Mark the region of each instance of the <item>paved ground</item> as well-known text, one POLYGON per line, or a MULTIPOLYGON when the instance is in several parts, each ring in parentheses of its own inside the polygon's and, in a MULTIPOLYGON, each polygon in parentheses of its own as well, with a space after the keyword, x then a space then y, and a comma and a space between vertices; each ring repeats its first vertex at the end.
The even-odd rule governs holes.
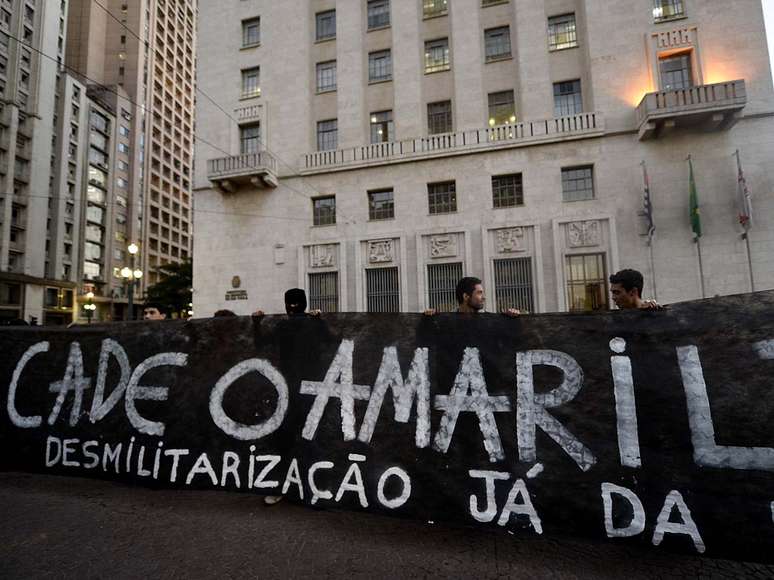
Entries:
POLYGON ((616 545, 515 537, 507 534, 394 519, 371 514, 317 511, 284 502, 268 509, 258 496, 223 492, 157 491, 92 480, 0 472, 0 578, 348 578, 479 578, 773 578, 774 566, 677 556, 662 552, 616 545))

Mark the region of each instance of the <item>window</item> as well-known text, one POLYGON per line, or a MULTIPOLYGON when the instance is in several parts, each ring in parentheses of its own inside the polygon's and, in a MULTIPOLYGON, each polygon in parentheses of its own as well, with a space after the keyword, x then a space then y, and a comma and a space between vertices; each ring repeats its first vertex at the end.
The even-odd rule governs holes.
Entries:
POLYGON ((379 28, 385 27, 390 25, 390 5, 389 0, 369 0, 367 6, 367 22, 369 30, 379 28))
POLYGON ((496 60, 511 57, 511 46, 509 25, 502 27, 485 30, 485 55, 486 61, 496 60))
POLYGON ((336 38, 336 13, 334 9, 329 11, 321 12, 316 14, 316 40, 319 41, 336 38))
POLYGON ((389 49, 381 51, 369 53, 369 82, 376 82, 388 80, 392 79, 392 71, 391 52, 389 49))
POLYGON ((429 135, 447 133, 453 131, 452 118, 451 102, 450 100, 427 104, 428 124, 428 131, 429 135))
POLYGON ((105 189, 107 188, 107 174, 99 169, 90 166, 88 169, 89 182, 94 184, 105 189))
POLYGON ((90 262, 84 262, 83 267, 83 271, 84 279, 89 280, 96 280, 101 278, 102 269, 101 265, 96 263, 90 262))
POLYGON ((122 143, 118 143, 118 148, 119 152, 126 154, 129 154, 130 150, 130 149, 129 145, 122 143))
POLYGON ((451 213, 457 211, 456 192, 456 181, 449 181, 440 183, 428 184, 428 194, 429 214, 435 214, 451 213))
POLYGON ((488 98, 489 119, 488 124, 492 126, 514 123, 516 120, 514 98, 514 92, 511 90, 493 93, 489 93, 488 98))
POLYGON ((507 3, 510 0, 482 0, 482 6, 484 7, 492 5, 507 3))
POLYGON ((691 66, 691 58, 690 53, 683 53, 681 54, 659 59, 659 66, 661 81, 661 89, 665 91, 685 89, 693 86, 691 66))
POLYGON ((261 138, 260 123, 250 125, 240 126, 240 154, 247 154, 256 153, 260 150, 261 142, 261 138))
POLYGON ((119 160, 117 163, 119 171, 120 170, 126 172, 129 170, 129 166, 125 161, 119 160))
POLYGON ((493 205, 494 209, 511 207, 523 205, 523 190, 522 173, 508 175, 492 176, 493 205))
POLYGON ((448 38, 439 39, 425 42, 425 73, 430 73, 449 70, 450 66, 448 38))
POLYGON ((242 21, 242 46, 244 47, 257 46, 260 42, 260 18, 255 18, 242 21))
POLYGON ((553 87, 554 91, 554 115, 557 117, 579 114, 583 112, 583 108, 580 79, 570 81, 554 83, 553 87))
POLYGON ((578 47, 575 15, 574 13, 551 17, 548 21, 549 50, 554 51, 578 47))
POLYGON ((682 0, 654 0, 653 16, 655 22, 658 22, 678 18, 685 16, 684 8, 682 0))
POLYGON ((337 86, 337 71, 336 60, 319 63, 316 66, 317 92, 323 92, 336 90, 337 86))
POLYGON ((371 113, 370 119, 371 139, 371 143, 389 142, 394 140, 394 127, 392 110, 379 112, 371 113))
POLYGON ((524 312, 534 312, 531 258, 501 259, 494 260, 495 299, 498 310, 514 308, 524 312))
POLYGON ((86 214, 87 220, 95 223, 102 224, 104 219, 104 209, 93 205, 88 205, 86 214))
POLYGON ((103 241, 103 228, 97 225, 87 224, 85 231, 85 236, 86 240, 97 243, 101 244, 103 241))
POLYGON ((400 301, 399 272, 397 267, 387 267, 385 268, 374 268, 366 269, 366 290, 367 312, 385 312, 396 313, 400 311, 400 301))
POLYGON ((452 263, 430 264, 427 267, 428 293, 428 307, 439 312, 452 312, 456 311, 458 306, 455 294, 456 285, 463 276, 462 263, 458 262, 452 263))
POLYGON ((394 193, 392 189, 375 191, 368 192, 369 216, 369 220, 377 220, 390 219, 394 218, 394 193))
POLYGON ((339 311, 338 282, 338 272, 325 272, 321 273, 309 273, 309 309, 330 313, 339 311))
POLYGON ((116 184, 119 188, 126 189, 128 186, 128 182, 124 179, 120 177, 119 176, 116 180, 116 184))
POLYGON ((423 18, 430 18, 447 14, 448 9, 447 0, 423 0, 423 18))
POLYGON ((102 247, 97 244, 89 242, 85 242, 85 257, 87 260, 98 261, 102 260, 102 247))
POLYGON ((327 196, 313 199, 313 225, 317 226, 332 225, 336 223, 336 203, 335 196, 327 196))
POLYGON ((317 122, 317 148, 319 151, 330 150, 335 150, 337 147, 337 119, 321 121, 317 122))
POLYGON ((88 201, 102 205, 106 204, 105 203, 105 192, 101 189, 90 184, 87 189, 87 197, 88 201))
POLYGON ((92 164, 104 167, 106 168, 108 160, 107 155, 96 149, 90 147, 89 154, 89 162, 92 164))
POLYGON ((256 97, 260 96, 260 67, 255 67, 253 68, 241 70, 242 82, 242 90, 241 97, 244 98, 256 97))
POLYGON ((130 129, 124 125, 120 125, 119 128, 119 132, 121 136, 128 137, 130 134, 130 129))
POLYGON ((565 274, 567 282, 568 304, 570 311, 581 311, 604 310, 608 308, 606 281, 605 255, 601 253, 582 255, 572 255, 566 257, 565 274))
POLYGON ((562 169, 562 179, 563 201, 576 201, 594 199, 593 174, 593 166, 581 166, 583 167, 565 168, 562 169))

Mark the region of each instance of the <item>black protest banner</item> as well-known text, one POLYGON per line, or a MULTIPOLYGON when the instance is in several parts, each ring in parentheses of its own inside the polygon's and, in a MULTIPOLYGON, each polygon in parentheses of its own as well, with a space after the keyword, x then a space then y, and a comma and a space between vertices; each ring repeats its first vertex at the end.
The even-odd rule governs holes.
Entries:
POLYGON ((496 527, 515 534, 569 535, 644 543, 659 549, 771 562, 774 533, 774 291, 676 305, 666 311, 522 316, 513 320, 499 315, 329 315, 319 319, 304 317, 227 318, 89 326, 65 330, 23 328, 0 331, 0 379, 5 407, 0 424, 1 468, 123 480, 149 486, 212 488, 285 496, 318 507, 348 507, 408 517, 496 527))

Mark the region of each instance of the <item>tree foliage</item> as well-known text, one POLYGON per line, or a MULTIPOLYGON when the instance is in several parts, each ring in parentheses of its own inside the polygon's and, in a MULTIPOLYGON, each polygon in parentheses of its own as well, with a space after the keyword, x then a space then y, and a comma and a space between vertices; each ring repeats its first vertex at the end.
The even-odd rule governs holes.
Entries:
POLYGON ((183 261, 185 262, 169 264, 156 268, 160 275, 160 281, 147 288, 145 302, 158 304, 166 310, 168 314, 183 316, 189 309, 189 305, 192 301, 192 261, 183 261))

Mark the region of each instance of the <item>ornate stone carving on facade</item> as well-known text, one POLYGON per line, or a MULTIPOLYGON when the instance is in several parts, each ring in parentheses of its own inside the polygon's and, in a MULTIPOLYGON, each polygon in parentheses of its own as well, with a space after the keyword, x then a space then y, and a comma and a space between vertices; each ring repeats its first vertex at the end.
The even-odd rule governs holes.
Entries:
POLYGON ((568 243, 570 247, 574 248, 581 247, 598 246, 602 243, 601 228, 600 220, 590 220, 586 221, 571 222, 567 224, 568 243))
POLYGON ((393 240, 388 239, 386 240, 377 240, 368 242, 368 257, 369 263, 386 263, 394 261, 393 240))
POLYGON ((333 244, 328 244, 324 245, 316 245, 310 247, 310 268, 317 268, 332 267, 336 265, 336 246, 333 244))
POLYGON ((676 29, 657 33, 658 43, 658 49, 660 50, 676 48, 693 44, 692 43, 691 29, 686 27, 687 28, 676 29))
POLYGON ((454 257, 458 255, 458 249, 457 236, 453 234, 449 235, 435 235, 430 237, 430 258, 454 257))
POLYGON ((523 240, 524 236, 523 228, 519 227, 514 228, 502 229, 496 231, 495 240, 495 246, 497 253, 512 253, 525 251, 523 240))

